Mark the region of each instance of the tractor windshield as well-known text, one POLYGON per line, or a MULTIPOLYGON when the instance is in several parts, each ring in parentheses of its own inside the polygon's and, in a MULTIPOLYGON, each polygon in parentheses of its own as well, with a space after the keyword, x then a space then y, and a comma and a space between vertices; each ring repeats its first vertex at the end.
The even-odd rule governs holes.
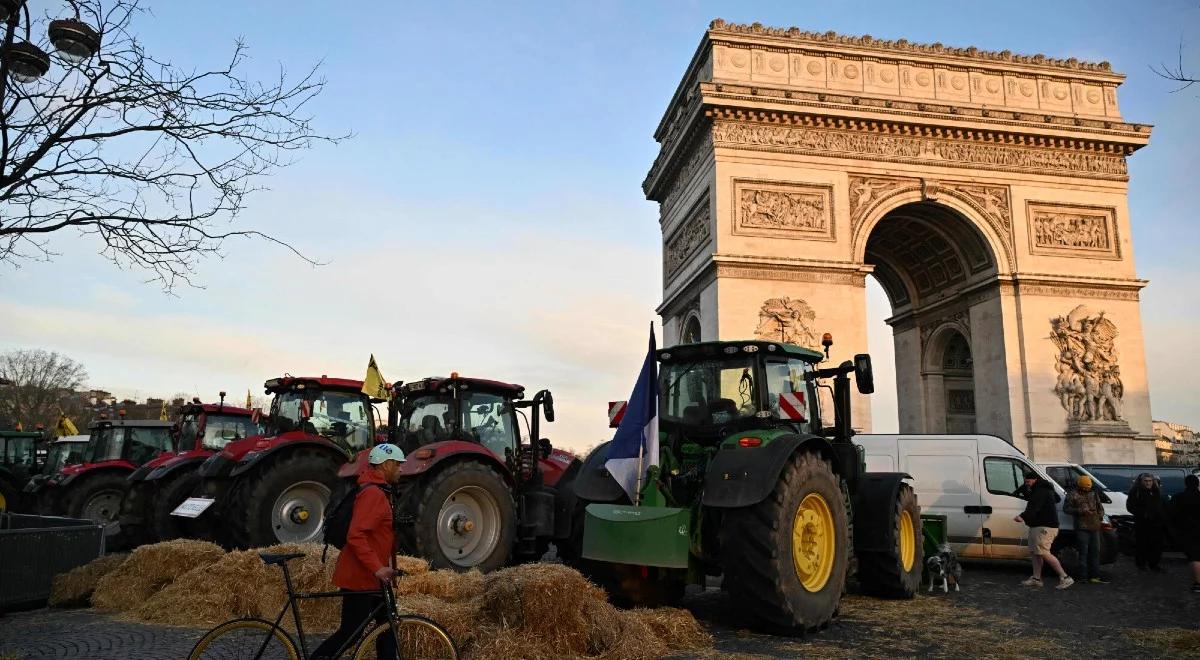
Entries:
POLYGON ((660 373, 660 415, 664 421, 692 427, 707 427, 724 426, 735 421, 754 417, 759 411, 755 387, 755 370, 752 358, 746 357, 739 359, 698 361, 663 364, 660 373))
POLYGON ((179 446, 184 450, 193 449, 196 445, 196 440, 199 428, 199 415, 195 413, 190 413, 183 416, 179 423, 179 446))
POLYGON ((407 452, 432 443, 453 439, 479 442, 502 459, 517 446, 517 429, 510 399, 499 394, 479 391, 464 391, 457 403, 450 393, 441 393, 415 396, 404 401, 399 412, 398 426, 401 431, 400 447, 407 452))
POLYGON ((0 441, 4 443, 4 449, 3 462, 8 465, 27 467, 33 467, 35 452, 35 437, 9 437, 0 441))
POLYGON ((43 470, 43 474, 53 474, 59 471, 63 467, 68 464, 67 460, 68 456, 73 448, 78 450, 80 446, 78 443, 55 442, 50 445, 46 461, 43 470))
POLYGON ((121 449, 124 439, 124 428, 104 427, 92 431, 88 445, 82 460, 87 463, 92 463, 119 458, 121 454, 121 449))
POLYGON ((455 418, 455 402, 450 394, 433 394, 426 396, 417 396, 404 401, 401 408, 399 420, 399 427, 402 433, 401 448, 408 452, 425 445, 450 439, 457 422, 455 418))
MULTIPOLYGON (((207 413, 204 428, 203 447, 207 449, 220 450, 231 441, 243 439, 261 434, 261 427, 248 417, 241 415, 232 415, 216 413, 207 413)), ((195 445, 186 443, 180 446, 191 448, 195 445)))
POLYGON ((373 427, 371 413, 365 396, 358 392, 322 391, 310 388, 280 392, 272 402, 272 413, 267 425, 268 431, 276 434, 291 431, 300 431, 326 437, 353 451, 364 449, 373 445, 373 427))

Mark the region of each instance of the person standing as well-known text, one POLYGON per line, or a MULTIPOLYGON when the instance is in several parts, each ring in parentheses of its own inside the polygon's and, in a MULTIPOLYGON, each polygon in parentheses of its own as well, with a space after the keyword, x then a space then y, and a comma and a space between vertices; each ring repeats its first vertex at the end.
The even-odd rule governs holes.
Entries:
POLYGON ((1059 531, 1059 523, 1057 509, 1053 487, 1036 473, 1028 471, 1024 476, 1024 491, 1027 495, 1027 507, 1014 520, 1029 526, 1028 545, 1030 550, 1033 575, 1021 583, 1026 586, 1041 587, 1043 583, 1041 577, 1043 565, 1048 565, 1059 576, 1059 582, 1055 588, 1060 590, 1068 588, 1074 584, 1074 580, 1066 573, 1061 564, 1051 553, 1053 543, 1059 531))
POLYGON ((1074 515, 1074 532, 1077 550, 1080 556, 1081 580, 1097 584, 1106 582, 1100 575, 1099 553, 1100 537, 1104 513, 1103 505, 1098 494, 1093 488, 1092 479, 1086 475, 1080 475, 1076 481, 1076 488, 1069 493, 1064 504, 1064 512, 1074 515))
POLYGON ((1200 594, 1200 477, 1194 474, 1185 476, 1185 490, 1172 497, 1170 509, 1171 517, 1179 544, 1191 566, 1193 584, 1191 588, 1192 593, 1200 594))
MULTIPOLYGON (((404 453, 395 445, 385 443, 376 446, 369 452, 367 465, 363 467, 357 479, 359 490, 356 495, 345 545, 338 558, 332 580, 343 594, 340 627, 313 652, 312 660, 330 660, 383 602, 380 588, 390 588, 390 582, 396 572, 392 566, 395 540, 392 509, 387 488, 399 479, 401 463, 405 461, 404 453)), ((391 635, 382 635, 377 639, 376 655, 381 658, 396 658, 395 641, 391 635)), ((381 624, 386 623, 386 611, 378 609, 376 621, 381 624)))
POLYGON ((1164 572, 1160 565, 1166 521, 1166 505, 1162 497, 1157 478, 1152 473, 1141 473, 1128 494, 1127 507, 1134 518, 1135 546, 1135 562, 1138 569, 1164 572))

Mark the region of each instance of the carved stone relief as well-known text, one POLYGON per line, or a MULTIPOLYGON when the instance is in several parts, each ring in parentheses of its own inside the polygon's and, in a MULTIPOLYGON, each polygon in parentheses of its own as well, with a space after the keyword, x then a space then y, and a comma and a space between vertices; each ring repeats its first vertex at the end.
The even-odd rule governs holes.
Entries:
POLYGON ((963 167, 1036 172, 1055 174, 1065 171, 1080 174, 1124 178, 1127 172, 1125 159, 1121 156, 993 144, 979 144, 946 139, 896 135, 888 135, 798 127, 718 121, 713 123, 713 139, 715 143, 787 150, 826 152, 831 155, 840 155, 871 160, 930 163, 934 164, 950 162, 963 167))
POLYGON ((948 324, 952 326, 962 334, 964 338, 969 340, 971 336, 971 330, 969 312, 964 310, 936 318, 920 321, 920 344, 923 350, 927 345, 934 332, 948 324))
POLYGON ((734 180, 735 225, 734 234, 803 239, 835 240, 832 186, 751 180, 734 180))
POLYGON ((767 341, 778 341, 815 349, 819 344, 819 337, 812 328, 815 318, 815 311, 803 300, 784 297, 767 299, 760 308, 758 325, 754 333, 756 338, 767 341))
POLYGON ((692 209, 684 221, 664 243, 664 283, 670 282, 674 276, 689 259, 710 243, 711 238, 710 213, 708 196, 706 194, 692 209))
POLYGON ((1039 254, 1074 257, 1120 259, 1115 223, 1115 209, 1111 207, 1093 207, 1029 202, 1027 206, 1031 252, 1039 254))
POLYGON ((1054 390, 1071 421, 1101 422, 1106 421, 1123 422, 1122 409, 1123 386, 1118 363, 1118 353, 1115 343, 1118 332, 1114 323, 1104 316, 1104 312, 1095 313, 1085 305, 1079 305, 1067 315, 1051 319, 1051 340, 1058 352, 1056 363, 1057 379, 1054 390))

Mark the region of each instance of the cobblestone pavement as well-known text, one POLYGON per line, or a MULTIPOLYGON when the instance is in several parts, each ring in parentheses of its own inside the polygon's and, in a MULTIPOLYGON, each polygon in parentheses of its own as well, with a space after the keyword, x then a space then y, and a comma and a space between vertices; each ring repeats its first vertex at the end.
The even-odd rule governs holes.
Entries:
MULTIPOLYGON (((845 599, 841 614, 826 631, 803 639, 767 636, 751 632, 739 623, 725 596, 716 587, 688 597, 684 604, 709 626, 717 640, 715 648, 698 656, 715 658, 870 657, 972 658, 1089 657, 1200 657, 1200 595, 1188 593, 1187 565, 1178 556, 1166 559, 1167 574, 1137 573, 1125 557, 1111 571, 1111 585, 1078 585, 1064 592, 1052 590, 1053 578, 1039 591, 1018 586, 1029 569, 1013 565, 967 565, 962 593, 922 595, 915 601, 885 601, 852 595, 845 599), (1184 647, 1171 649, 1171 639, 1184 647)), ((204 630, 139 624, 120 620, 88 610, 41 610, 0 616, 0 660, 25 660, 35 658, 86 658, 92 660, 168 660, 185 657, 204 630)))

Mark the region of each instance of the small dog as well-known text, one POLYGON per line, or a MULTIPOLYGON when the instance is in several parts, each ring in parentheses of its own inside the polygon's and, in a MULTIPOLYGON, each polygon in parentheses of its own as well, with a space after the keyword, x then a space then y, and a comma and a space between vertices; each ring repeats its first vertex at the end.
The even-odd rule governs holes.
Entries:
POLYGON ((926 563, 926 572, 929 577, 929 592, 933 591, 936 585, 940 583, 944 593, 948 593, 950 584, 954 586, 954 591, 960 591, 959 583, 962 573, 962 569, 953 551, 946 545, 942 545, 939 549, 938 553, 927 558, 926 563))

